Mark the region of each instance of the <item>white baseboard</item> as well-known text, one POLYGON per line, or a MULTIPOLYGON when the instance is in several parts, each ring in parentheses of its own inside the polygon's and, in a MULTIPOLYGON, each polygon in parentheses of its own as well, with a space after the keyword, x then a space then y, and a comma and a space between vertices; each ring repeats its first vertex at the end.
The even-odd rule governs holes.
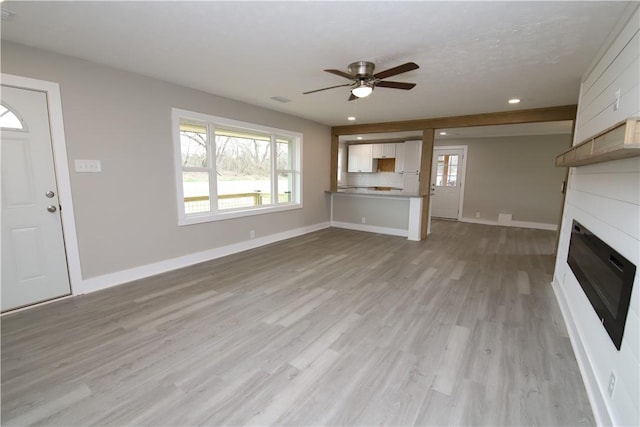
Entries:
POLYGON ((583 380, 595 419, 597 426, 607 426, 612 425, 605 398, 602 394, 599 386, 589 358, 572 315, 562 286, 555 276, 552 283, 551 283, 562 314, 583 380))
POLYGON ((496 225, 523 228, 539 229, 544 230, 557 231, 558 228, 557 224, 538 223, 534 222, 522 221, 512 221, 508 224, 501 224, 497 221, 493 221, 489 220, 473 218, 461 218, 460 220, 461 222, 474 223, 488 225, 496 225))
POLYGON ((331 221, 331 225, 332 227, 348 229, 352 230, 363 231, 381 234, 391 235, 403 237, 408 237, 408 230, 384 227, 375 226, 364 224, 349 223, 347 222, 331 221))
POLYGON ((233 244, 162 261, 87 279, 82 280, 81 289, 76 295, 93 292, 170 271, 244 251, 302 235, 330 227, 329 221, 313 225, 240 242, 233 244))
MULTIPOLYGON (((332 227, 377 233, 404 237, 408 237, 408 230, 375 226, 370 225, 335 221, 331 221, 331 225, 332 227)), ((512 221, 508 226, 513 227, 537 229, 556 231, 557 229, 557 225, 522 221, 512 221)), ((487 225, 504 226, 495 221, 481 219, 465 218, 461 218, 460 222, 474 223, 487 225)))

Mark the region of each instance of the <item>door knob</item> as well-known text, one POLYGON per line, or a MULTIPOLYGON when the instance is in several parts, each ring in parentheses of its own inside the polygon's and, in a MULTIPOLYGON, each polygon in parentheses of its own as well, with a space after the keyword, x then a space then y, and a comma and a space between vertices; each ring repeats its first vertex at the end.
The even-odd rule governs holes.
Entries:
POLYGON ((52 213, 55 212, 56 212, 57 208, 53 205, 49 205, 47 208, 47 211, 52 213))

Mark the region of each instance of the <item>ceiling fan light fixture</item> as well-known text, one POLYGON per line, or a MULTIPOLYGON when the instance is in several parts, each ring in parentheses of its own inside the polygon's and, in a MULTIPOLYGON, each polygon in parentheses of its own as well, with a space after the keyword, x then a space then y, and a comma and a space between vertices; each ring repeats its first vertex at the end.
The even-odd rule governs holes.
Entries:
POLYGON ((357 86, 353 88, 351 92, 355 96, 359 98, 363 98, 369 96, 373 91, 373 86, 369 84, 364 81, 360 81, 357 86))
POLYGON ((346 79, 351 82, 309 91, 303 92, 304 95, 341 87, 350 87, 351 94, 347 101, 351 101, 369 96, 376 87, 380 87, 394 89, 409 90, 417 85, 413 83, 383 80, 389 77, 418 69, 418 65, 412 62, 409 62, 374 74, 375 66, 372 62, 361 61, 349 64, 348 73, 335 69, 325 69, 324 71, 346 79))

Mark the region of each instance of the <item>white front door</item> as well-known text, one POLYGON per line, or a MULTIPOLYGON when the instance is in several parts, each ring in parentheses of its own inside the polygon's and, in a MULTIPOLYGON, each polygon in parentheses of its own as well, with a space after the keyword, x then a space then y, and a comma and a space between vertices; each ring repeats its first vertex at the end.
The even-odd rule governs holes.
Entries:
POLYGON ((463 192, 463 180, 466 161, 466 147, 435 147, 433 155, 431 197, 431 215, 435 217, 460 220, 461 215, 463 192))
POLYGON ((4 311, 70 294, 70 286, 62 228, 51 141, 47 96, 44 92, 3 86, 1 96, 0 119, 2 200, 1 205, 1 280, 1 309, 4 311))

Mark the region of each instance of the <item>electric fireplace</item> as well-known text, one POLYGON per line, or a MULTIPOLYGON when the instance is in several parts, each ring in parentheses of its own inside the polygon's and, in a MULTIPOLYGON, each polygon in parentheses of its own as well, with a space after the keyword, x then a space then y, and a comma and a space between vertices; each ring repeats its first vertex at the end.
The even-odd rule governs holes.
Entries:
POLYGON ((601 322, 618 350, 620 349, 630 302, 636 266, 592 233, 574 219, 572 229, 567 262, 589 300, 601 322))

